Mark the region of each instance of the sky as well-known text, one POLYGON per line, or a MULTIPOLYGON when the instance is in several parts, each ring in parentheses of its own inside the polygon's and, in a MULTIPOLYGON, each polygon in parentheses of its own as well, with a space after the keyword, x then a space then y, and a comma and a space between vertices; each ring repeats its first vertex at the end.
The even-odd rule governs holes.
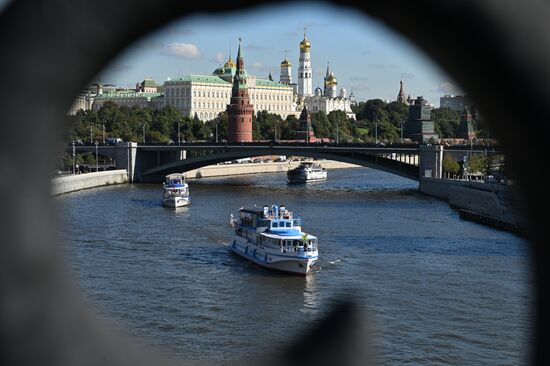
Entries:
POLYGON ((159 83, 191 73, 210 73, 226 61, 231 51, 234 60, 241 36, 246 70, 257 77, 267 77, 270 71, 275 81, 279 80, 280 64, 286 54, 292 65, 293 82, 297 82, 299 43, 303 40, 304 28, 311 43, 311 60, 313 72, 313 88, 321 85, 329 61, 338 81, 338 89, 345 88, 348 93, 352 90, 358 101, 378 98, 392 101, 396 99, 400 80, 404 80, 405 93, 414 97, 422 95, 431 104, 439 107, 439 98, 445 94, 462 94, 457 84, 415 46, 376 20, 348 10, 314 2, 261 7, 250 11, 240 11, 219 16, 201 15, 178 20, 127 47, 110 65, 97 76, 99 81, 125 87, 133 87, 145 78, 153 78, 159 83))

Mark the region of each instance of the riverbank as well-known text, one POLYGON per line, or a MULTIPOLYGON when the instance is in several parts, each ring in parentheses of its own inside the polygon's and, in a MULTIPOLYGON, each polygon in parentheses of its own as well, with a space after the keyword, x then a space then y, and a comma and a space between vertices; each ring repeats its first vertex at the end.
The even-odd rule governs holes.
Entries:
POLYGON ((57 177, 53 178, 51 182, 51 187, 52 195, 58 195, 71 192, 108 185, 128 183, 128 175, 126 170, 120 169, 122 170, 113 170, 87 173, 57 177))
MULTIPOLYGON (((126 170, 112 170, 57 177, 52 180, 52 195, 58 195, 66 193, 108 185, 128 183, 128 179, 126 170)), ((208 166, 186 172, 186 176, 189 180, 211 177, 217 177, 281 172, 285 172, 298 166, 301 162, 273 162, 269 163, 226 164, 208 166)), ((355 168, 360 166, 341 162, 325 160, 317 162, 328 170, 334 169, 355 168)))
POLYGON ((520 211, 520 204, 518 195, 514 187, 510 186, 493 183, 486 183, 467 181, 426 178, 421 178, 419 186, 419 191, 426 194, 440 198, 447 201, 451 207, 456 208, 462 218, 500 229, 522 234, 525 231, 526 223, 520 211))

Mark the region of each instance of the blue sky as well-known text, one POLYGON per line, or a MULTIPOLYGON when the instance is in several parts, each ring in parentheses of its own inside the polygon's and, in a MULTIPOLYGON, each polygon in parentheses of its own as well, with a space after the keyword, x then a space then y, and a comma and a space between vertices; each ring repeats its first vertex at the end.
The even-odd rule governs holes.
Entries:
POLYGON ((359 101, 376 98, 395 100, 398 92, 400 79, 404 80, 406 93, 415 96, 423 95, 432 105, 439 106, 439 97, 445 94, 461 94, 456 84, 417 48, 378 21, 344 9, 336 8, 320 3, 302 3, 295 5, 286 3, 280 6, 263 7, 250 11, 229 13, 223 16, 196 16, 179 20, 129 46, 98 77, 102 82, 131 87, 148 76, 160 83, 189 73, 210 73, 228 58, 231 45, 233 58, 235 57, 240 36, 244 48, 245 66, 250 73, 265 78, 270 71, 276 81, 279 77, 279 65, 287 50, 287 56, 292 63, 293 80, 297 81, 299 43, 303 38, 304 26, 311 43, 311 57, 313 72, 313 87, 322 86, 324 71, 329 60, 338 80, 338 88, 352 89, 359 101))

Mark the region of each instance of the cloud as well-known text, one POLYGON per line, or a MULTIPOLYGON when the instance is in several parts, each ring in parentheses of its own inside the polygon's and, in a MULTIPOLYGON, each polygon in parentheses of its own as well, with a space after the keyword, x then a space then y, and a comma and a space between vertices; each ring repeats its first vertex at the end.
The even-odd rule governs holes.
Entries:
POLYGON ((266 70, 266 66, 261 62, 253 62, 250 67, 252 69, 264 71, 262 70, 266 70))
POLYGON ((210 62, 219 64, 223 64, 225 61, 225 57, 224 53, 218 52, 217 52, 215 56, 208 61, 210 62))
POLYGON ((429 91, 431 92, 435 92, 445 94, 460 94, 463 92, 457 86, 452 83, 448 81, 445 81, 429 91))
POLYGON ((267 47, 262 46, 254 44, 255 43, 250 43, 245 46, 245 47, 247 50, 256 51, 262 51, 267 50, 267 47))
POLYGON ((166 45, 163 49, 163 53, 167 55, 173 56, 178 58, 189 59, 197 59, 201 58, 201 54, 197 46, 193 44, 189 43, 181 43, 176 42, 166 45))
POLYGON ((348 80, 353 81, 367 81, 369 78, 366 76, 352 76, 351 78, 350 76, 348 80))

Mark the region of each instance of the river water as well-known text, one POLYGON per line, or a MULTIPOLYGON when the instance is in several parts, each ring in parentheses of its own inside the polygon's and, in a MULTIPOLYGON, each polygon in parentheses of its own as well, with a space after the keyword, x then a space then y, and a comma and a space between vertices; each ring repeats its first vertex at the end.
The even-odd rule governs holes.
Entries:
POLYGON ((416 182, 369 169, 330 170, 327 182, 287 186, 284 173, 205 179, 190 182, 192 206, 175 210, 161 207, 162 186, 156 185, 129 185, 106 187, 58 196, 68 261, 85 298, 105 317, 118 326, 158 347, 169 355, 186 359, 223 361, 245 359, 251 355, 281 348, 304 329, 327 314, 335 300, 351 296, 359 303, 373 328, 378 363, 386 365, 417 364, 525 365, 531 339, 530 318, 534 296, 527 243, 515 235, 462 220, 446 203, 416 192, 416 182), (264 269, 230 253, 228 245, 233 235, 227 224, 231 213, 237 214, 239 207, 280 203, 302 217, 304 230, 318 236, 320 257, 312 274, 305 278, 286 275, 264 269))

